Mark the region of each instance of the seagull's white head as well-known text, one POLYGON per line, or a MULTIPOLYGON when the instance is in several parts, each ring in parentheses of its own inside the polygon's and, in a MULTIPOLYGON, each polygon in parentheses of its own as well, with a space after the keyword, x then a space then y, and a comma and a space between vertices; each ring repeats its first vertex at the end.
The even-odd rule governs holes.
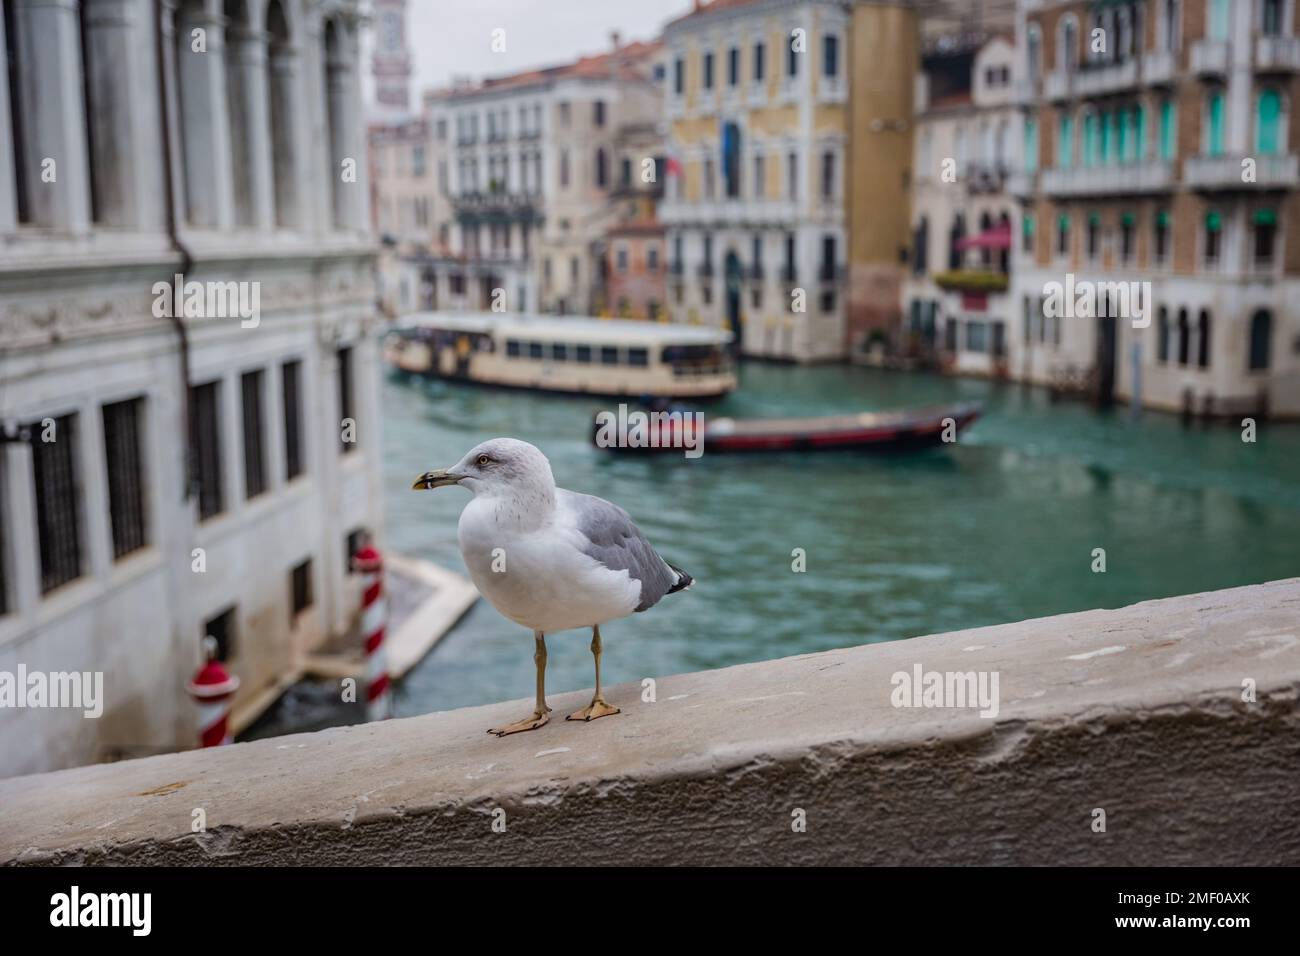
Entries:
POLYGON ((518 439, 503 437, 485 441, 471 450, 451 468, 426 472, 413 482, 412 489, 422 490, 454 485, 465 487, 477 496, 554 499, 555 484, 549 461, 537 447, 518 439))

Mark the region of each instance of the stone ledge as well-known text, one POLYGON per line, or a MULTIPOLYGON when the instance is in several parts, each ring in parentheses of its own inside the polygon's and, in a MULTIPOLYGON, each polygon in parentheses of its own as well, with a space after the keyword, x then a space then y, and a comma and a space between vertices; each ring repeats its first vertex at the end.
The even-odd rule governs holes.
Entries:
MULTIPOLYGON (((619 685, 606 694, 624 714, 583 725, 556 720, 538 731, 497 740, 484 728, 527 712, 527 700, 0 781, 0 860, 7 863, 174 864, 870 863, 875 864, 1300 864, 1300 578, 1261 585, 823 653, 658 679, 656 704, 643 702, 638 684, 619 685), (894 708, 890 676, 918 664, 928 671, 998 671, 1001 705, 995 720, 961 709, 894 708), (207 833, 190 833, 193 809, 205 810, 207 833), (1106 809, 1107 833, 1092 832, 1093 808, 1106 809), (791 832, 794 809, 806 811, 807 832, 791 832), (1257 703, 1241 700, 1245 678, 1256 681, 1257 703), (492 831, 497 809, 505 812, 506 833, 492 831)), ((589 691, 552 696, 557 716, 586 704, 589 691)))

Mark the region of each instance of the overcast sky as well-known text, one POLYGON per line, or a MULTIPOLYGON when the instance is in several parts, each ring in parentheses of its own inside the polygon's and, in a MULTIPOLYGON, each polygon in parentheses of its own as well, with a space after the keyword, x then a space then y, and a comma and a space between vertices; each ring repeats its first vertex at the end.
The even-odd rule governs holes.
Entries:
MULTIPOLYGON (((464 74, 479 78, 564 62, 580 55, 603 52, 610 46, 610 32, 617 30, 624 41, 655 38, 665 22, 690 10, 693 0, 407 0, 408 42, 414 61, 412 106, 417 105, 419 93, 430 87, 447 85, 453 75, 464 74), (506 52, 491 51, 492 30, 505 29, 506 52)), ((373 95, 367 58, 365 95, 369 103, 373 95)))

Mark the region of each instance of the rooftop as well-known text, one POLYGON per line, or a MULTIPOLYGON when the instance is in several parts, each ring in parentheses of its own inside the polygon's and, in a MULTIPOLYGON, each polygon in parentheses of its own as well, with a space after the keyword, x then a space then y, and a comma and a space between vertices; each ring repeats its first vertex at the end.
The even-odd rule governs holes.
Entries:
POLYGON ((479 333, 496 332, 505 335, 531 336, 551 340, 565 340, 625 345, 631 342, 647 342, 653 344, 725 344, 730 341, 730 333, 721 329, 673 323, 661 323, 636 320, 484 313, 425 312, 404 316, 398 327, 422 327, 479 333))

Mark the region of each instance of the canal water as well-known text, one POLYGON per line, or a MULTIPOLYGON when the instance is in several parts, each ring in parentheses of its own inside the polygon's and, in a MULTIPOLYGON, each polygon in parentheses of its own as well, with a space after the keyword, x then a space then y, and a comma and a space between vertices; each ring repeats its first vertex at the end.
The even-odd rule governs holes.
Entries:
MULTIPOLYGON (((883 456, 851 452, 749 456, 626 456, 595 449, 590 442, 592 416, 609 401, 506 392, 389 375, 383 386, 388 547, 463 572, 455 526, 470 493, 456 488, 413 494, 412 478, 431 468, 448 466, 479 441, 504 434, 531 441, 547 453, 560 486, 612 499, 626 508, 665 558, 691 572, 697 583, 650 610, 604 627, 603 677, 613 683, 1094 608, 1300 575, 1300 425, 1263 425, 1254 444, 1243 443, 1239 429, 1223 425, 1185 427, 1172 415, 1095 412, 1084 404, 1051 402, 1043 390, 977 380, 839 366, 809 368, 746 364, 738 390, 706 414, 763 417, 828 414, 972 400, 982 402, 986 414, 951 447, 883 456), (1092 571, 1096 548, 1105 549, 1105 574, 1092 571), (806 572, 792 571, 795 548, 806 554, 806 572)), ((481 600, 394 692, 395 713, 408 715, 529 696, 534 678, 531 635, 481 600)), ((572 630, 549 638, 548 692, 591 687, 589 632, 572 630)), ((349 720, 321 713, 321 697, 338 698, 334 687, 315 695, 290 695, 251 734, 256 737, 349 720)))

